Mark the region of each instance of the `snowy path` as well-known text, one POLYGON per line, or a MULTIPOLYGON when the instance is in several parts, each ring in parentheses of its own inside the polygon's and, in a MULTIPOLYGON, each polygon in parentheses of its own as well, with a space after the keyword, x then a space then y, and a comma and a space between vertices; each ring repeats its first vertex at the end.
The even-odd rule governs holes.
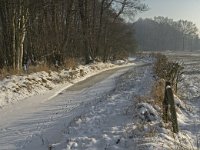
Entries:
POLYGON ((25 101, 20 102, 16 105, 11 105, 7 107, 0 111, 0 116, 1 120, 0 125, 0 149, 4 150, 25 149, 38 149, 47 149, 51 143, 56 143, 62 139, 65 129, 74 118, 79 116, 89 109, 93 104, 97 103, 103 99, 103 97, 108 95, 115 87, 115 80, 117 76, 119 76, 127 71, 133 67, 125 67, 127 68, 115 69, 101 73, 98 75, 89 78, 84 81, 80 82, 69 88, 50 100, 46 100, 47 95, 40 95, 29 98, 25 101))
POLYGON ((143 150, 139 147, 143 137, 141 133, 137 128, 137 119, 136 115, 137 97, 145 94, 150 90, 151 86, 151 80, 152 75, 150 73, 151 67, 147 66, 143 66, 141 67, 136 67, 130 70, 117 78, 117 82, 115 88, 102 102, 95 105, 89 108, 89 111, 73 120, 70 125, 66 128, 66 132, 64 137, 62 141, 52 145, 52 150, 109 150, 143 150))

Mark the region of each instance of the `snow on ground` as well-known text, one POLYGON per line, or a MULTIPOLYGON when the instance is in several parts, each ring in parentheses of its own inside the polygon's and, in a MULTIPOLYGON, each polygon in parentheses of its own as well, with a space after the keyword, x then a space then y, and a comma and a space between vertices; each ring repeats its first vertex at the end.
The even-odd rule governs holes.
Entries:
POLYGON ((47 101, 43 101, 44 95, 37 95, 15 104, 0 110, 0 149, 7 150, 44 150, 48 148, 49 144, 54 143, 61 140, 65 129, 74 118, 83 114, 93 105, 97 103, 102 101, 107 95, 110 92, 115 88, 115 78, 121 74, 122 74, 134 66, 127 66, 129 67, 118 68, 106 71, 85 80, 76 84, 61 92, 58 95, 47 101))
MULTIPOLYGON (((200 146, 200 110, 199 108, 200 104, 199 93, 200 87, 198 84, 200 80, 199 72, 200 70, 196 57, 192 57, 192 61, 186 57, 182 58, 185 63, 185 68, 182 81, 179 85, 179 97, 175 96, 177 113, 180 132, 177 134, 172 133, 170 123, 164 124, 161 118, 162 114, 161 107, 157 105, 151 95, 151 92, 154 81, 151 65, 147 65, 137 66, 127 72, 124 70, 101 82, 83 90, 69 91, 60 93, 58 91, 71 85, 85 78, 102 70, 113 67, 113 65, 107 64, 108 66, 97 69, 99 65, 89 66, 83 66, 76 70, 72 71, 61 71, 59 74, 54 72, 33 74, 28 77, 9 77, 14 81, 10 83, 8 78, 0 83, 6 85, 5 91, 12 91, 10 95, 19 96, 13 94, 18 82, 22 90, 16 91, 23 93, 23 87, 24 81, 30 81, 33 86, 31 93, 37 94, 46 90, 55 91, 47 97, 49 98, 55 96, 56 92, 60 94, 52 99, 50 104, 46 104, 37 110, 38 113, 30 115, 30 114, 16 122, 19 126, 10 126, 4 130, 0 131, 4 138, 6 137, 11 141, 13 133, 20 138, 14 142, 9 141, 11 145, 16 142, 18 143, 18 149, 30 150, 35 149, 41 150, 45 149, 58 150, 99 150, 103 149, 108 150, 155 150, 198 149, 200 146), (83 72, 88 73, 84 77, 80 77, 83 72), (22 136, 27 136, 25 142, 22 136), (62 83, 64 80, 65 84, 62 83)), ((142 56, 138 59, 148 63, 154 60, 150 57, 144 57, 142 56)), ((30 96, 30 91, 26 91, 23 97, 30 96)), ((122 61, 117 61, 117 65, 121 65, 122 61)), ((6 141, 6 139, 2 139, 0 143, 6 141)), ((131 61, 137 61, 137 58, 131 61)), ((12 99, 7 99, 12 102, 12 99)), ((3 145, 6 147, 6 143, 3 145)))
MULTIPOLYGON (((81 69, 85 67, 84 71, 88 71, 85 69, 92 67, 97 68, 90 71, 94 71, 89 73, 82 77, 76 76, 72 79, 63 83, 61 82, 59 86, 47 91, 44 90, 44 93, 35 95, 27 98, 23 100, 15 101, 14 105, 7 105, 0 109, 0 149, 7 150, 19 150, 26 149, 30 150, 34 149, 40 150, 47 149, 49 144, 59 141, 65 131, 66 126, 76 117, 81 115, 90 108, 90 105, 95 104, 102 100, 102 97, 106 97, 107 94, 114 89, 115 85, 115 78, 136 65, 132 62, 131 64, 119 65, 121 66, 110 64, 98 64, 90 66, 82 66, 81 69), (98 73, 104 70, 108 70, 101 73, 98 73), (91 76, 95 74, 98 75, 91 76), (82 80, 82 82, 78 82, 82 80)), ((43 74, 38 77, 39 73, 35 76, 40 79, 43 74)))
MULTIPOLYGON (((98 150, 102 149, 109 150, 118 150, 116 149, 125 150, 164 150, 162 149, 173 150, 181 149, 179 150, 199 149, 200 121, 200 110, 199 112, 200 100, 196 99, 199 93, 187 87, 186 82, 190 82, 192 89, 199 89, 199 87, 194 83, 199 82, 200 76, 197 80, 194 74, 190 79, 186 78, 187 74, 183 76, 184 80, 181 82, 180 87, 189 98, 188 100, 195 98, 196 101, 190 101, 186 102, 180 99, 174 94, 180 132, 177 134, 173 134, 170 123, 164 124, 161 118, 162 114, 161 108, 153 102, 153 100, 150 94, 152 86, 154 82, 152 71, 150 66, 143 66, 130 71, 118 78, 115 90, 106 98, 100 103, 91 107, 88 112, 74 119, 67 128, 67 130, 62 142, 55 143, 49 146, 53 149, 80 150, 84 149, 91 150, 98 150)), ((186 68, 187 72, 191 70, 186 68)))
POLYGON ((194 145, 197 149, 200 149, 200 83, 200 53, 193 53, 192 57, 184 56, 180 57, 181 60, 184 61, 184 69, 182 79, 179 85, 179 94, 181 98, 186 105, 186 109, 183 113, 186 119, 182 124, 181 122, 180 128, 185 132, 191 137, 192 137, 194 145))
MULTIPOLYGON (((127 73, 121 76, 117 79, 117 83, 114 91, 100 103, 91 107, 86 114, 84 114, 76 118, 72 121, 67 129, 65 136, 62 142, 58 143, 52 144, 52 149, 74 149, 81 150, 85 149, 92 150, 104 149, 108 150, 119 149, 139 149, 140 144, 140 137, 142 140, 142 136, 137 135, 144 135, 139 131, 143 129, 138 129, 139 124, 138 120, 136 116, 140 116, 135 111, 137 103, 135 101, 138 97, 148 93, 150 89, 150 86, 144 86, 147 84, 151 85, 152 79, 149 70, 150 70, 149 66, 144 68, 144 66, 139 69, 132 69, 127 73)), ((155 111, 150 105, 149 110, 155 111)), ((155 118, 160 117, 155 113, 155 118)), ((148 105, 147 103, 143 105, 148 105)))
POLYGON ((62 70, 59 72, 52 71, 48 72, 43 71, 41 72, 33 73, 29 75, 16 76, 16 75, 9 76, 1 81, 0 82, 0 108, 12 103, 16 103, 16 102, 24 99, 31 96, 45 93, 48 91, 53 91, 54 94, 48 97, 49 100, 51 98, 61 91, 68 87, 77 82, 85 79, 91 76, 106 70, 113 68, 126 66, 130 65, 134 65, 133 64, 132 62, 131 64, 121 60, 115 64, 113 63, 95 63, 90 65, 82 66, 82 65, 77 68, 73 70, 62 70))

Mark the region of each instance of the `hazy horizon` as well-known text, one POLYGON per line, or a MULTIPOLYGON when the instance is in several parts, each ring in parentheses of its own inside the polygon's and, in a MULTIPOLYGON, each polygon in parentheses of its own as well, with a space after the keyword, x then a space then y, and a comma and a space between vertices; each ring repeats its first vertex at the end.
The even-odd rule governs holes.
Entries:
POLYGON ((200 0, 144 0, 144 3, 148 5, 149 9, 148 11, 140 13, 136 16, 136 20, 138 20, 140 18, 153 18, 156 16, 161 16, 170 18, 176 21, 181 19, 182 20, 186 20, 191 21, 196 24, 197 27, 200 32, 200 18, 198 15, 200 12, 200 0))

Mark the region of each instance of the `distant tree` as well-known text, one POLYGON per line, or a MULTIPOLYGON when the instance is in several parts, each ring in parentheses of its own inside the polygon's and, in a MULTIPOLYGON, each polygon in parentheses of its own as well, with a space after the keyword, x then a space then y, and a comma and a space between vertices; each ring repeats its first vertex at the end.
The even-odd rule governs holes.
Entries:
POLYGON ((185 44, 186 40, 188 41, 192 41, 197 35, 198 30, 195 24, 189 21, 185 20, 179 20, 177 23, 177 27, 179 28, 177 28, 182 34, 182 48, 183 52, 185 49, 185 44))
POLYGON ((181 20, 177 21, 173 21, 173 19, 171 19, 164 17, 158 16, 160 17, 154 17, 154 19, 139 19, 138 21, 134 23, 136 40, 138 41, 139 47, 140 49, 147 50, 196 50, 200 48, 199 42, 200 40, 198 34, 198 30, 195 24, 189 21, 184 20, 186 21, 181 20))
MULTIPOLYGON (((109 39, 114 36, 111 35, 115 35, 113 33, 115 29, 113 26, 117 28, 118 27, 119 27, 118 25, 122 26, 124 25, 123 29, 128 27, 124 24, 124 17, 127 21, 128 19, 130 20, 134 17, 137 12, 145 11, 149 8, 139 0, 110 0, 109 3, 109 7, 110 5, 112 9, 108 11, 107 12, 106 17, 107 15, 107 18, 104 25, 104 35, 103 33, 104 41, 104 46, 103 59, 104 63, 110 56, 109 55, 113 48, 109 42, 112 41, 112 42, 115 40, 111 39, 113 40, 109 39)), ((120 35, 121 31, 116 37, 123 37, 123 31, 124 31, 121 27, 122 35, 122 36, 120 35)), ((119 41, 115 41, 117 42, 114 44, 118 45, 119 41)), ((131 40, 134 41, 134 39, 135 38, 131 37, 131 40)), ((135 48, 135 44, 134 46, 133 45, 129 43, 131 45, 134 47, 132 49, 134 49, 135 48)), ((119 42, 123 45, 123 42, 119 42)), ((124 51, 128 52, 124 49, 124 51)), ((117 38, 113 38, 115 39, 117 38)), ((129 37, 130 39, 130 36, 129 37)))

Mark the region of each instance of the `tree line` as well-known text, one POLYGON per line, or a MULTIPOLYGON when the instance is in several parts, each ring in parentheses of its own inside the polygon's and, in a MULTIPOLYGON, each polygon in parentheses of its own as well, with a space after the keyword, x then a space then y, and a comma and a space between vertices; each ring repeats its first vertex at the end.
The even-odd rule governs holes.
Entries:
POLYGON ((182 51, 189 50, 191 51, 200 49, 200 40, 198 34, 198 30, 195 24, 189 21, 185 20, 181 20, 175 21, 172 19, 166 17, 162 17, 160 16, 158 17, 154 17, 154 19, 148 19, 150 18, 145 19, 141 19, 141 18, 136 22, 134 24, 136 40, 137 40, 139 47, 139 49, 144 50, 178 50, 182 51))
POLYGON ((61 65, 66 59, 73 58, 83 58, 86 64, 87 64, 97 59, 100 59, 105 62, 110 59, 114 59, 117 57, 134 51, 136 45, 134 41, 134 36, 132 24, 126 23, 125 19, 132 17, 139 11, 143 11, 147 9, 146 5, 140 2, 140 0, 0 0, 0 68, 9 68, 18 70, 22 69, 23 64, 30 60, 31 62, 42 61, 49 65, 54 64, 57 60, 61 65))

